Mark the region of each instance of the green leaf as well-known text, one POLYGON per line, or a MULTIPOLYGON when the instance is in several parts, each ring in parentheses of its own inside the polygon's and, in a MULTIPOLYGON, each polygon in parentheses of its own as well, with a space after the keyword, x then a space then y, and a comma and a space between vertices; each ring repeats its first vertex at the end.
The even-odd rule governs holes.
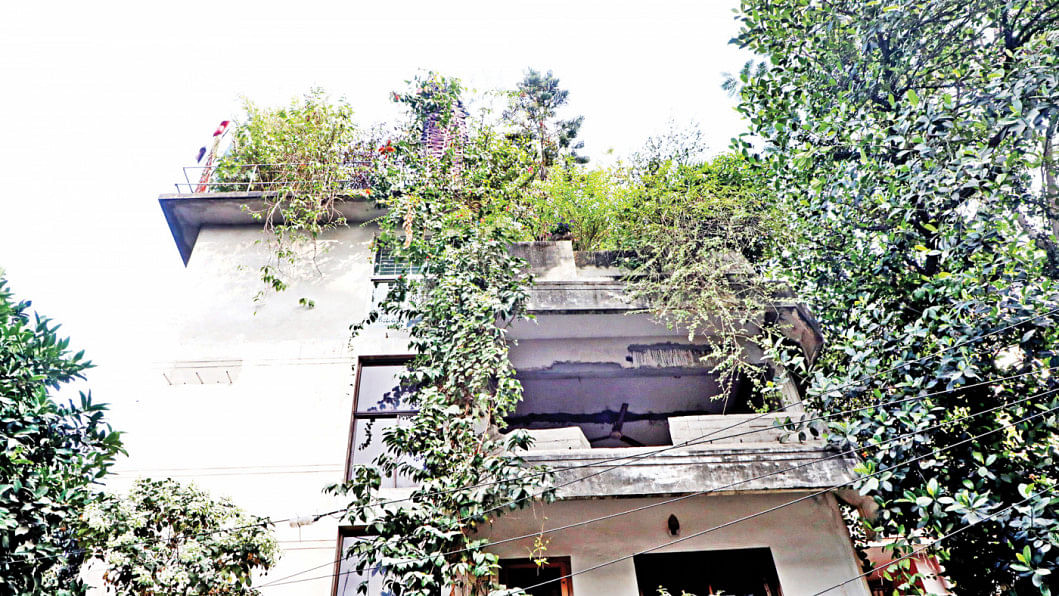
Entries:
POLYGON ((909 89, 907 93, 907 97, 912 107, 917 107, 920 102, 920 98, 914 89, 909 89))

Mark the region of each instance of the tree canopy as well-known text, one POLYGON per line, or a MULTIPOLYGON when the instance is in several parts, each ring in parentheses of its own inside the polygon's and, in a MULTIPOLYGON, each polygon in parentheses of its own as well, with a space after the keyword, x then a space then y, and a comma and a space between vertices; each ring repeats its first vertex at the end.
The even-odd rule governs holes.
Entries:
POLYGON ((763 147, 757 163, 761 176, 792 234, 775 252, 774 274, 791 284, 821 320, 829 344, 814 367, 795 369, 817 409, 827 412, 901 398, 903 403, 869 409, 831 426, 833 441, 865 447, 862 473, 876 472, 939 446, 982 435, 942 456, 884 473, 864 483, 882 508, 872 530, 901 538, 898 549, 935 538, 1034 495, 1039 496, 946 541, 938 548, 959 594, 1048 592, 1059 557, 1055 521, 1059 499, 1050 493, 1056 482, 1059 430, 1054 374, 1059 296, 1055 284, 1054 132, 1059 112, 1057 56, 1059 4, 1032 0, 867 1, 745 0, 738 43, 762 57, 762 66, 742 69, 741 109, 763 147), (877 450, 871 445, 948 421, 943 429, 877 450), (1035 395, 1040 396, 978 417, 953 420, 1035 395))
POLYGON ((252 585, 252 572, 266 571, 278 560, 278 546, 266 519, 246 514, 228 499, 215 499, 193 486, 185 486, 171 479, 161 480, 137 479, 127 495, 110 497, 86 508, 81 539, 92 549, 102 554, 105 584, 120 594, 204 594, 249 596, 260 593, 252 585))
POLYGON ((69 340, 58 336, 58 325, 30 311, 30 302, 17 300, 0 276, 0 484, 0 594, 81 594, 85 588, 78 575, 86 553, 78 537, 83 522, 81 515, 85 506, 102 500, 99 484, 122 449, 120 438, 103 419, 105 405, 92 402, 90 395, 81 392, 79 400, 62 403, 54 395, 63 387, 84 377, 84 371, 91 366, 81 352, 70 353, 69 340))
POLYGON ((585 143, 576 139, 584 120, 583 115, 561 121, 557 116, 557 111, 568 102, 569 91, 559 87, 559 79, 549 70, 544 74, 530 67, 511 95, 510 105, 504 114, 505 119, 518 127, 519 135, 529 142, 537 157, 537 175, 544 178, 548 168, 559 161, 561 156, 568 156, 574 163, 586 164, 589 158, 577 154, 577 150, 582 149, 585 143))

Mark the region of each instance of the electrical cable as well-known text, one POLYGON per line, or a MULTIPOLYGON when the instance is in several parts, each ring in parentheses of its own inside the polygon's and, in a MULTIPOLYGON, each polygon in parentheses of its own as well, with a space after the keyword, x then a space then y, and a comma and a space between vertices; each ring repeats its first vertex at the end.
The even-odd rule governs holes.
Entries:
MULTIPOLYGON (((774 410, 762 413, 754 417, 743 419, 733 424, 702 436, 646 453, 639 453, 627 456, 558 469, 554 471, 564 471, 589 467, 597 467, 602 463, 647 457, 661 452, 704 442, 708 438, 726 430, 730 430, 744 424, 755 421, 793 406, 802 404, 807 400, 803 399, 782 406, 774 410)), ((957 343, 932 354, 898 364, 867 377, 869 379, 893 371, 910 364, 914 364, 969 344, 989 336, 1059 312, 1059 307, 1051 310, 987 332, 957 343)), ((954 389, 877 404, 862 407, 816 418, 822 419, 862 410, 880 407, 894 403, 898 403, 961 390, 971 387, 994 383, 999 381, 1053 369, 1058 367, 1051 367, 1038 371, 1030 371, 1016 375, 991 381, 986 381, 973 385, 962 386, 954 389)), ((279 519, 264 518, 258 523, 210 531, 199 535, 203 536, 221 532, 227 532, 256 527, 262 525, 273 525, 286 521, 291 521, 299 518, 292 517, 279 519)), ((625 464, 620 464, 548 489, 555 490, 574 483, 583 481, 625 464)), ((455 492, 472 488, 505 482, 509 482, 513 480, 503 480, 434 492, 441 494, 447 492, 455 492)), ((527 499, 539 497, 541 495, 529 495, 522 498, 483 512, 479 515, 487 514, 497 510, 509 507, 527 499)), ((325 517, 346 512, 348 508, 342 508, 313 516, 315 521, 325 517)), ((735 435, 712 440, 717 441, 772 429, 768 428, 759 428, 735 435)), ((378 503, 374 506, 407 501, 411 498, 403 498, 378 503)), ((853 387, 855 383, 851 383, 829 390, 837 391, 853 387)), ((38 557, 38 559, 65 556, 64 554, 50 556, 38 557)), ((802 422, 812 421, 809 419, 802 422)), ((432 494, 428 492, 423 495, 432 494)))
MULTIPOLYGON (((824 419, 847 413, 850 413, 867 409, 872 409, 894 404, 917 400, 936 395, 953 392, 983 385, 991 385, 999 382, 1032 374, 1045 372, 1059 368, 1059 366, 1054 366, 1043 369, 1030 371, 997 379, 989 380, 970 385, 965 385, 958 388, 930 393, 923 395, 870 405, 834 413, 834 414, 807 419, 800 421, 803 423, 818 419, 824 419)), ((843 456, 858 451, 855 449, 846 452, 810 461, 800 465, 766 474, 758 477, 752 478, 713 490, 720 490, 727 489, 742 483, 756 480, 793 470, 798 468, 843 456)), ((732 435, 713 439, 714 442, 720 442, 727 439, 768 430, 773 430, 774 427, 753 429, 732 435)), ((318 569, 332 565, 339 561, 333 561, 316 567, 283 577, 272 581, 276 582, 291 578, 318 569)), ((557 472, 584 468, 591 465, 585 465, 581 466, 573 466, 562 468, 554 468, 551 470, 557 472)), ((684 499, 699 494, 705 494, 712 491, 705 491, 705 492, 688 495, 676 498, 672 501, 668 501, 651 506, 660 505, 684 499)), ((998 407, 1005 407, 1009 405, 1014 405, 1026 400, 1047 394, 1049 392, 1044 392, 1022 400, 1008 403, 998 407)), ((980 415, 989 411, 992 411, 998 408, 993 408, 986 411, 956 419, 947 421, 946 424, 950 424, 955 421, 980 415)), ((492 544, 497 544, 535 536, 539 533, 511 539, 506 539, 496 542, 489 543, 492 544)), ((571 527, 594 522, 600 520, 596 519, 574 524, 571 527)), ((928 431, 941 425, 936 425, 911 434, 928 431)), ((377 505, 388 504, 394 502, 399 502, 408 499, 402 499, 381 503, 377 505)), ((907 435, 902 435, 888 441, 895 441, 907 435)), ((445 555, 452 554, 456 554, 463 551, 456 551, 452 553, 445 553, 445 555)), ((451 489, 449 492, 461 489, 451 489)), ((877 448, 879 445, 869 446, 877 448)), ((549 530, 547 533, 556 530, 549 530)))
MULTIPOLYGON (((542 476, 555 471, 565 471, 589 467, 596 467, 609 461, 634 460, 678 448, 709 442, 705 440, 719 433, 762 418, 807 401, 803 399, 757 416, 745 419, 728 426, 686 441, 659 449, 587 464, 567 467, 537 474, 542 476)), ((1059 307, 999 328, 988 331, 943 349, 934 354, 930 354, 910 361, 906 361, 874 374, 866 379, 870 379, 905 366, 916 363, 977 341, 986 337, 1059 312, 1059 307)), ((963 390, 968 388, 1020 377, 1037 372, 1045 372, 1058 368, 1055 366, 1037 371, 1030 371, 991 381, 984 381, 979 383, 913 397, 861 407, 820 417, 817 419, 824 419, 845 414, 928 397, 963 390)), ((627 464, 619 464, 553 487, 547 490, 556 490, 575 483, 581 482, 627 464)), ((420 495, 441 494, 507 482, 514 480, 501 480, 440 491, 429 491, 420 495)), ((538 498, 542 493, 535 495, 530 495, 479 513, 483 515, 512 506, 531 498, 538 498)), ((718 442, 730 438, 770 430, 772 428, 759 428, 716 439, 711 442, 718 442)), ((377 507, 411 500, 411 496, 405 498, 382 501, 373 505, 377 507)), ((835 391, 851 388, 855 384, 851 383, 830 390, 835 391)), ((313 569, 330 565, 326 564, 313 569)))
MULTIPOLYGON (((120 476, 140 475, 150 472, 180 472, 166 475, 171 478, 195 478, 213 476, 252 476, 298 474, 317 474, 330 473, 341 470, 342 466, 334 464, 293 464, 269 466, 231 466, 142 469, 118 469, 111 473, 120 476)), ((1017 378, 1057 370, 1059 366, 1053 366, 954 388, 843 410, 824 415, 800 419, 794 422, 801 424, 834 418, 848 414, 900 404, 949 393, 953 393, 985 385, 989 385, 1017 378)), ((675 445, 666 446, 654 451, 650 455, 664 451, 709 443, 718 443, 744 436, 776 430, 777 426, 755 428, 722 437, 711 438, 707 435, 698 436, 675 445)), ((625 459, 643 457, 642 452, 575 466, 565 466, 551 467, 547 472, 535 473, 519 477, 519 479, 528 479, 553 473, 592 467, 625 459)), ((472 485, 423 493, 419 496, 430 496, 495 485, 515 481, 510 479, 484 482, 472 485)), ((407 497, 382 501, 373 506, 381 506, 411 500, 407 497)))
POLYGON ((819 596, 858 580, 880 570, 888 568, 902 561, 932 548, 941 542, 970 528, 981 523, 995 518, 1006 512, 1011 510, 1043 494, 1052 494, 1057 489, 1053 487, 1033 494, 1023 500, 1008 506, 978 520, 967 524, 934 540, 919 548, 913 550, 907 554, 883 564, 872 568, 865 572, 838 584, 834 585, 812 595, 819 596))
MULTIPOLYGON (((952 424, 964 420, 982 415, 1059 391, 1057 389, 1043 392, 982 411, 957 418, 895 437, 878 444, 862 446, 785 468, 727 484, 716 488, 700 491, 628 510, 533 533, 489 542, 490 546, 531 538, 541 535, 569 529, 681 501, 691 498, 730 489, 742 484, 781 474, 827 461, 852 455, 869 448, 874 449, 952 424)), ((333 565, 347 557, 340 557, 340 559, 270 581, 260 587, 265 587, 321 568, 333 565)), ((443 553, 442 556, 449 556, 470 550, 461 548, 460 550, 443 553)))
MULTIPOLYGON (((792 406, 802 404, 807 400, 803 399, 783 406, 774 410, 743 419, 723 428, 714 430, 707 434, 684 442, 679 444, 669 446, 649 452, 636 454, 630 456, 626 456, 627 459, 634 460, 677 448, 705 442, 712 442, 705 440, 721 432, 735 428, 744 424, 748 424, 776 413, 792 406)), ((527 495, 490 509, 478 513, 475 517, 492 513, 499 510, 508 508, 531 499, 539 498, 549 491, 553 491, 603 474, 626 464, 618 464, 566 482, 549 488, 537 494, 527 494, 527 495)), ((937 355, 966 344, 968 342, 962 342, 935 354, 911 361, 907 361, 901 365, 899 365, 876 374, 882 374, 900 367, 909 364, 937 355)), ((1012 325, 992 331, 987 334, 981 335, 973 339, 979 339, 993 333, 1012 327, 1014 325, 1012 325)), ((601 462, 592 462, 576 467, 598 467, 601 462)), ((851 387, 852 383, 835 389, 831 391, 839 390, 851 387)), ((956 392, 959 388, 953 390, 940 392, 937 394, 956 392)), ((750 431, 732 436, 741 436, 750 432, 750 431)), ((473 518, 468 517, 461 521, 466 521, 473 518)), ((1058 307, 1051 312, 1059 311, 1058 307)), ((723 439, 713 439, 713 441, 719 441, 723 439)), ((1022 321, 1023 324, 1030 319, 1022 321)), ((870 409, 870 407, 866 407, 863 409, 870 409)))
MULTIPOLYGON (((808 400, 802 399, 727 426, 676 444, 649 451, 611 458, 574 466, 559 467, 513 479, 495 480, 471 485, 420 493, 415 497, 425 497, 462 491, 546 476, 554 472, 562 472, 591 467, 598 467, 603 464, 645 458, 667 451, 705 443, 716 442, 771 430, 776 427, 757 428, 732 435, 710 439, 717 434, 783 411, 791 407, 803 404, 808 400)), ((986 332, 943 349, 936 353, 900 363, 854 383, 850 383, 830 390, 841 391, 883 374, 930 358, 1037 319, 1059 313, 1059 307, 1041 314, 986 332)), ((802 420, 801 423, 823 420, 861 411, 958 391, 1056 369, 1059 365, 1035 371, 1029 371, 1011 376, 912 397, 869 405, 802 420)), ((401 498, 384 500, 372 505, 374 508, 413 500, 411 496, 401 498)), ((484 512, 485 514, 517 504, 531 498, 538 498, 541 494, 531 495, 484 512)), ((573 480, 570 484, 583 481, 620 467, 620 465, 600 470, 590 475, 573 480)), ((569 484, 565 484, 551 488, 556 490, 569 484)), ((332 515, 338 512, 329 512, 320 517, 332 515)))
MULTIPOLYGON (((828 390, 832 392, 851 388, 878 376, 928 359, 1037 319, 1059 313, 1059 307, 999 328, 994 329, 922 357, 900 363, 862 379, 828 390)), ((633 460, 651 456, 663 452, 696 444, 705 443, 707 439, 717 434, 761 419, 783 411, 791 407, 804 404, 807 400, 802 399, 739 421, 701 436, 655 450, 612 458, 611 461, 633 460)), ((428 496, 432 494, 443 494, 498 484, 513 482, 517 479, 494 481, 439 491, 429 491, 416 496, 428 496)), ((516 480, 526 479, 549 474, 553 471, 564 471, 586 467, 596 467, 609 461, 605 460, 562 469, 558 469, 520 477, 516 480)), ((543 493, 528 495, 504 505, 484 512, 489 513, 534 498, 540 497, 543 493)), ((403 498, 386 500, 372 505, 378 507, 411 500, 412 496, 403 498)), ((591 475, 570 482, 580 482, 616 468, 612 467, 601 470, 591 475)), ((958 391, 962 388, 953 389, 920 396, 920 398, 958 391)), ((848 411, 832 414, 835 416, 865 409, 871 409, 873 405, 848 411)), ((770 429, 762 428, 752 432, 762 432, 770 429)), ((559 485, 548 490, 561 488, 565 485, 559 485)), ((880 404, 873 407, 880 407, 888 404, 880 404)), ((1045 370, 1053 370, 1055 366, 1045 370)), ((719 441, 724 439, 713 439, 719 441)))
MULTIPOLYGON (((276 519, 266 517, 255 523, 227 528, 223 528, 192 534, 191 538, 197 538, 225 532, 232 532, 257 527, 265 527, 284 522, 294 521, 301 518, 295 517, 276 519)), ((50 555, 35 556, 35 553, 14 553, 5 557, 0 557, 0 560, 9 560, 13 559, 13 555, 22 555, 38 560, 60 558, 72 555, 86 554, 88 553, 96 555, 103 554, 85 549, 75 549, 67 552, 50 555)), ((315 521, 328 516, 346 512, 346 508, 342 508, 313 516, 315 521)), ((141 540, 140 543, 147 543, 141 540)))
POLYGON ((646 505, 622 512, 607 515, 529 534, 490 542, 489 546, 531 538, 536 536, 569 529, 685 500, 690 498, 727 490, 736 486, 803 468, 815 464, 856 454, 867 449, 877 449, 883 446, 908 439, 958 422, 990 413, 1034 399, 1059 392, 1059 389, 1053 389, 987 409, 979 412, 944 421, 940 423, 897 436, 877 444, 860 446, 779 470, 777 470, 715 488, 691 493, 659 502, 646 505))
MULTIPOLYGON (((1026 417, 935 450, 931 453, 906 460, 864 476, 822 490, 748 516, 743 517, 649 549, 597 565, 563 577, 553 579, 524 589, 528 590, 538 587, 649 552, 745 521, 804 501, 924 459, 1021 423, 1059 410, 1057 407, 1026 417)), ((546 533, 563 530, 621 516, 693 497, 730 488, 736 484, 699 492, 601 517, 526 535, 488 543, 492 545, 524 539, 546 533)), ((981 415, 1046 395, 1056 393, 1059 389, 1053 389, 976 413, 948 421, 891 439, 879 445, 857 447, 854 452, 905 439, 965 419, 981 415)), ((262 584, 260 588, 284 585, 333 577, 334 574, 290 581, 282 581, 325 566, 333 566, 337 561, 332 562, 262 584)), ((825 458, 821 458, 762 476, 769 476, 847 455, 840 453, 825 458)), ((448 556, 469 550, 461 549, 440 555, 448 556)), ((416 562, 428 559, 409 559, 401 562, 416 562)), ((366 569, 365 571, 380 569, 382 564, 366 569)), ((751 478, 742 482, 749 482, 760 478, 751 478)))
MULTIPOLYGON (((760 512, 739 518, 641 551, 602 563, 553 579, 527 587, 527 591, 603 567, 644 554, 648 553, 728 527, 747 520, 755 518, 804 501, 843 487, 852 482, 846 482, 767 509, 760 512)), ((979 434, 925 454, 861 477, 851 483, 855 483, 864 479, 874 477, 897 468, 931 457, 981 438, 1035 418, 1059 411, 1058 406, 1036 414, 1029 416, 979 434)))

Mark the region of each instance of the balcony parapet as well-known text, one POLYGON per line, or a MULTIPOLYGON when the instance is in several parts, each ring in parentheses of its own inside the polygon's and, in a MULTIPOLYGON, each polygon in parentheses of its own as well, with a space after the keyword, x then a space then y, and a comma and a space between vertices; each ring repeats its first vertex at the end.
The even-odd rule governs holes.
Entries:
POLYGON ((744 491, 821 489, 854 479, 855 459, 828 450, 822 440, 783 442, 789 433, 774 425, 776 419, 786 418, 786 414, 689 416, 669 418, 669 427, 674 446, 614 448, 591 448, 579 427, 527 430, 535 440, 530 449, 519 454, 530 464, 544 464, 557 469, 556 478, 559 498, 625 497, 670 495, 704 491, 740 492, 744 491), (705 437, 711 433, 718 438, 711 440, 705 437), (731 435, 755 431, 738 437, 731 435))
MULTIPOLYGON (((675 444, 688 443, 692 442, 705 444, 730 446, 734 444, 765 444, 788 443, 790 433, 777 424, 792 417, 792 413, 769 413, 767 414, 745 414, 705 415, 672 417, 668 420, 670 436, 675 444)), ((808 440, 800 443, 824 447, 823 440, 808 440)))
MULTIPOLYGON (((262 212, 266 207, 266 200, 275 193, 258 191, 240 192, 217 192, 162 194, 158 200, 182 259, 186 266, 196 242, 199 232, 203 226, 239 226, 262 225, 252 217, 251 212, 262 212)), ((386 212, 380 208, 375 200, 357 196, 351 196, 335 202, 336 211, 349 222, 364 222, 382 215, 386 212)), ((273 223, 283 223, 279 214, 273 223)))
POLYGON ((644 302, 631 299, 626 293, 625 284, 619 281, 605 280, 537 280, 530 289, 527 310, 534 314, 618 313, 642 310, 647 306, 644 302))
POLYGON ((532 450, 522 456, 527 463, 533 465, 544 464, 556 469, 557 496, 562 499, 661 496, 703 492, 733 493, 772 490, 819 490, 855 480, 855 459, 837 454, 816 443, 784 444, 746 444, 700 445, 660 451, 663 447, 627 448, 567 449, 542 451, 532 450))
MULTIPOLYGON (((626 290, 623 271, 618 265, 625 253, 617 251, 574 251, 570 241, 538 241, 514 243, 510 249, 512 254, 525 260, 535 282, 529 293, 527 309, 533 315, 621 314, 645 310, 647 305, 643 300, 633 299, 626 290)), ((782 324, 786 334, 800 345, 811 361, 816 356, 823 344, 823 338, 820 326, 804 303, 799 303, 789 289, 777 285, 774 303, 770 307, 771 312, 764 313, 761 323, 776 321, 782 324)))

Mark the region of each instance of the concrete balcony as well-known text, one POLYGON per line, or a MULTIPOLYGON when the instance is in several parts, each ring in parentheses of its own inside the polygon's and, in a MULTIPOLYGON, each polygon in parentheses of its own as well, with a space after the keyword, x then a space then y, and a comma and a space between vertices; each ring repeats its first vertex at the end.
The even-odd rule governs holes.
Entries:
POLYGON ((562 499, 582 498, 658 496, 706 492, 732 493, 771 490, 821 490, 856 479, 853 470, 855 460, 828 452, 819 446, 804 444, 783 445, 778 443, 772 446, 761 444, 743 447, 706 447, 682 448, 666 451, 654 448, 530 451, 524 457, 529 464, 545 464, 559 470, 556 474, 557 495, 562 499), (561 470, 568 467, 577 467, 572 470, 561 470))
POLYGON ((669 421, 673 442, 671 446, 612 448, 591 448, 579 426, 526 431, 535 439, 533 446, 521 455, 529 464, 545 464, 555 469, 559 498, 633 497, 669 495, 699 492, 744 492, 748 491, 824 489, 854 479, 855 459, 829 451, 822 441, 786 441, 787 432, 772 425, 780 415, 742 415, 673 417, 669 421), (750 430, 759 431, 733 438, 729 436, 750 430))

